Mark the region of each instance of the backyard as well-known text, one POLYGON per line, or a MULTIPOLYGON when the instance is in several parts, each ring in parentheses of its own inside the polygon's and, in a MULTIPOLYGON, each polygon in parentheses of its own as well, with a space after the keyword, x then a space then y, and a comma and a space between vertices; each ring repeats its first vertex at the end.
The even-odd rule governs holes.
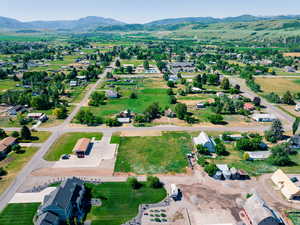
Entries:
POLYGON ((117 159, 115 167, 115 172, 132 172, 138 174, 144 174, 173 173, 184 173, 187 166, 189 165, 185 155, 190 152, 193 148, 190 134, 182 132, 166 132, 162 136, 150 137, 120 137, 120 142, 117 159))
POLYGON ((0 193, 2 193, 11 183, 15 178, 20 170, 25 166, 37 151, 39 149, 35 147, 22 147, 20 153, 11 152, 6 158, 0 161, 0 167, 4 167, 3 168, 7 173, 8 174, 0 178, 0 193))
POLYGON ((33 218, 40 204, 41 203, 27 203, 25 204, 8 204, 6 208, 0 213, 0 224, 3 225, 32 225, 33 223, 33 218))
POLYGON ((92 198, 99 198, 103 201, 101 206, 93 206, 87 216, 87 220, 92 220, 92 225, 120 225, 131 219, 138 214, 138 206, 141 204, 145 204, 156 203, 162 201, 166 196, 166 190, 163 188, 155 189, 147 187, 144 182, 142 187, 134 191, 129 184, 125 183, 104 183, 97 185, 88 185, 91 189, 92 198))
POLYGON ((44 157, 45 160, 52 161, 58 161, 63 154, 71 154, 74 147, 79 138, 91 138, 95 137, 97 141, 98 140, 101 140, 102 136, 103 136, 102 133, 80 133, 75 132, 73 133, 66 133, 61 136, 50 148, 44 157))

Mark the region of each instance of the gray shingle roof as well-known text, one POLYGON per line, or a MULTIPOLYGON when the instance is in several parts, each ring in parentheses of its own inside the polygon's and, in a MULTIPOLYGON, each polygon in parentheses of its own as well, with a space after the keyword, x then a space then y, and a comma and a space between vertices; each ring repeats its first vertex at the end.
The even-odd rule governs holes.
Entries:
POLYGON ((47 212, 38 217, 38 219, 35 224, 36 225, 55 225, 59 224, 59 218, 54 214, 50 212, 47 212))

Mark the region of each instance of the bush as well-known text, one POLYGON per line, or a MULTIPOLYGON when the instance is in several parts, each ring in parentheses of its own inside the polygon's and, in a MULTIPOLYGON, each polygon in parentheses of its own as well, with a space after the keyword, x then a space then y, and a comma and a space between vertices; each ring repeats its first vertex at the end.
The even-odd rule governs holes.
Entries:
POLYGON ((218 170, 217 166, 214 164, 208 164, 204 167, 204 171, 210 176, 214 176, 218 170))
POLYGON ((116 118, 112 119, 114 118, 110 118, 106 120, 105 123, 107 126, 112 127, 117 127, 122 125, 116 118))
POLYGON ((11 136, 15 138, 19 138, 20 135, 18 131, 13 131, 11 135, 11 136))
POLYGON ((225 121, 223 121, 224 119, 222 115, 218 114, 211 114, 213 115, 209 115, 208 118, 209 121, 214 124, 221 124, 225 121))
POLYGON ((147 183, 148 187, 155 188, 160 188, 162 187, 162 183, 160 181, 158 177, 152 176, 148 176, 147 179, 147 183))
POLYGON ((127 183, 134 189, 138 189, 142 186, 141 185, 138 181, 136 177, 128 177, 127 179, 127 183))
POLYGON ((1 167, 0 168, 0 177, 3 176, 7 175, 7 171, 3 169, 5 168, 1 167))
POLYGON ((210 155, 210 153, 208 149, 209 148, 207 148, 202 145, 197 145, 196 147, 199 154, 206 155, 210 155))
POLYGON ((208 163, 204 157, 199 157, 197 161, 197 162, 200 166, 205 167, 208 163))
POLYGON ((134 92, 133 91, 130 95, 130 99, 137 99, 138 97, 136 93, 134 92))

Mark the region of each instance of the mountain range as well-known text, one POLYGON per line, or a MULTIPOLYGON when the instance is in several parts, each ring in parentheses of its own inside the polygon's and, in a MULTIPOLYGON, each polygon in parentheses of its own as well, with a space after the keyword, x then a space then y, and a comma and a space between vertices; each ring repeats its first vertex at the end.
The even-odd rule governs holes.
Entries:
POLYGON ((54 30, 92 30, 98 28, 98 30, 127 30, 141 28, 154 29, 158 27, 167 27, 171 29, 175 26, 179 26, 183 24, 188 24, 192 23, 201 24, 215 24, 219 23, 240 22, 266 21, 279 20, 300 19, 300 15, 292 15, 270 16, 262 16, 243 15, 235 17, 218 18, 210 17, 195 17, 175 18, 158 20, 143 24, 127 24, 124 22, 109 18, 100 17, 92 16, 87 17, 76 20, 68 20, 46 21, 42 21, 22 22, 18 20, 10 18, 4 17, 0 17, 0 29, 10 29, 14 30, 23 29, 54 30))

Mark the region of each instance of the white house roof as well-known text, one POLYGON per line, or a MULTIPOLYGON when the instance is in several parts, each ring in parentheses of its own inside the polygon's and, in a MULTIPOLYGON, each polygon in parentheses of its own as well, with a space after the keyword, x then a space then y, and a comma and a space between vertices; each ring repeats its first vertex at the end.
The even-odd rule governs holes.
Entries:
POLYGON ((201 132, 198 137, 193 138, 193 140, 196 145, 202 144, 202 145, 208 142, 213 142, 208 136, 205 132, 201 132))
POLYGON ((253 159, 259 159, 257 160, 261 159, 265 159, 268 158, 271 154, 271 152, 269 151, 256 151, 254 152, 246 152, 248 153, 250 158, 253 159))
POLYGON ((276 119, 276 116, 272 114, 254 114, 253 113, 252 118, 259 119, 257 118, 264 119, 276 119))
POLYGON ((117 118, 118 122, 123 123, 130 123, 130 118, 117 118))
POLYGON ((223 172, 225 171, 229 171, 229 168, 227 164, 218 164, 216 165, 219 170, 223 172))

